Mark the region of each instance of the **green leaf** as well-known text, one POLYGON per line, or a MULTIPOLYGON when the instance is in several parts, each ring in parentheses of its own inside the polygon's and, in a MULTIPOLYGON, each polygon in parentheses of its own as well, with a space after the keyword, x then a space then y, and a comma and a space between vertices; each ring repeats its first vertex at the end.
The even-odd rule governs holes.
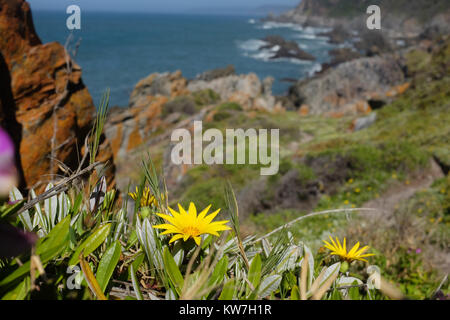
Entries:
POLYGON ((259 254, 257 254, 253 259, 251 264, 250 267, 248 277, 249 282, 252 284, 254 289, 257 288, 260 283, 261 277, 262 266, 262 262, 261 258, 259 254))
MULTIPOLYGON (((28 210, 25 211, 19 214, 19 218, 27 231, 32 231, 33 227, 30 215, 28 210)), ((22 195, 19 190, 15 187, 10 192, 9 196, 12 201, 22 201, 24 200, 22 195)))
POLYGON ((277 290, 280 285, 282 279, 282 275, 273 275, 266 277, 262 282, 260 287, 259 296, 264 298, 270 295, 276 290, 277 290))
POLYGON ((135 230, 133 230, 129 236, 127 243, 127 244, 126 248, 128 249, 135 245, 138 240, 137 234, 135 230))
POLYGON ((119 241, 116 241, 108 248, 102 257, 99 263, 96 276, 98 282, 102 291, 105 292, 110 279, 120 258, 121 250, 121 245, 119 241))
POLYGON ((294 286, 293 286, 291 291, 291 295, 290 299, 293 300, 300 300, 300 294, 299 289, 296 285, 294 286))
POLYGON ((83 252, 81 252, 79 257, 80 263, 85 279, 87 282, 89 287, 99 300, 107 300, 107 299, 101 290, 99 285, 93 273, 91 268, 88 263, 84 260, 84 256, 83 252))
POLYGON ((79 261, 79 256, 82 251, 84 252, 84 258, 91 253, 101 245, 105 240, 109 234, 111 227, 110 223, 99 228, 86 239, 76 250, 69 262, 69 266, 76 265, 79 261))
POLYGON ((337 262, 326 269, 326 270, 323 277, 320 282, 319 287, 321 286, 329 279, 333 276, 340 272, 339 271, 341 266, 341 262, 337 262))
POLYGON ((208 282, 208 286, 210 287, 214 287, 220 284, 223 280, 227 271, 228 263, 228 257, 224 256, 217 264, 212 273, 208 282))
MULTIPOLYGON (((58 199, 57 195, 55 195, 51 197, 44 200, 44 208, 50 223, 49 224, 52 228, 55 224, 58 211, 58 199)), ((52 183, 49 183, 44 191, 48 191, 54 187, 52 183)))
MULTIPOLYGON (((39 240, 36 246, 36 253, 40 258, 41 262, 44 264, 46 263, 55 257, 68 245, 69 236, 70 216, 66 217, 66 218, 53 228, 51 232, 45 237, 39 240)), ((30 272, 30 260, 24 263, 24 264, 14 271, 0 282, 0 286, 2 286, 18 279, 26 274, 30 272)))
MULTIPOLYGON (((141 252, 134 258, 134 262, 133 260, 132 265, 134 270, 138 270, 140 266, 144 260, 145 258, 145 254, 142 252, 141 252)), ((131 278, 131 268, 129 268, 128 271, 129 278, 131 278)))
POLYGON ((8 218, 8 217, 13 215, 24 206, 25 202, 23 200, 11 206, 6 206, 2 207, 2 209, 5 208, 0 214, 0 219, 3 219, 8 218))
POLYGON ((232 279, 225 284, 219 297, 219 300, 231 300, 233 299, 236 288, 235 281, 236 280, 232 279))
POLYGON ((136 294, 137 300, 144 300, 142 293, 140 289, 139 283, 134 270, 133 265, 130 266, 130 271, 132 282, 133 287, 136 294))
POLYGON ((81 193, 79 193, 76 197, 74 201, 74 203, 71 210, 73 214, 78 214, 82 204, 83 197, 81 193))
POLYGON ((30 279, 31 278, 27 277, 16 287, 12 290, 11 290, 3 296, 1 300, 24 300, 27 295, 30 285, 30 279))
POLYGON ((175 261, 168 248, 166 247, 164 251, 163 258, 164 262, 165 270, 179 295, 180 295, 184 284, 184 280, 182 275, 175 261))

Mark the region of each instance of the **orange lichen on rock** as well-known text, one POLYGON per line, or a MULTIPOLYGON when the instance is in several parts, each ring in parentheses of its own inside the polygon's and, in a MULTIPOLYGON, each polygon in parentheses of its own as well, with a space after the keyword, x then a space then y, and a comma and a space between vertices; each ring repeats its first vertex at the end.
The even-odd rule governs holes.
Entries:
POLYGON ((299 109, 299 114, 303 116, 307 116, 309 113, 309 106, 305 104, 303 104, 299 109))
MULTIPOLYGON (((20 144, 21 165, 24 173, 24 182, 28 187, 33 186, 40 182, 46 183, 51 176, 59 172, 57 161, 49 158, 53 156, 71 169, 76 168, 81 157, 80 151, 84 143, 85 138, 92 126, 96 110, 91 97, 81 78, 81 68, 67 57, 67 53, 63 46, 56 42, 42 44, 34 29, 31 13, 28 3, 22 0, 0 0, 0 52, 5 61, 10 80, 11 93, 1 93, 12 95, 14 105, 8 108, 14 108, 15 118, 21 127, 21 132, 10 133, 21 137, 20 144)), ((103 136, 100 158, 109 160, 112 165, 112 153, 108 143, 103 136)), ((114 175, 114 167, 111 165, 108 175, 114 175)))

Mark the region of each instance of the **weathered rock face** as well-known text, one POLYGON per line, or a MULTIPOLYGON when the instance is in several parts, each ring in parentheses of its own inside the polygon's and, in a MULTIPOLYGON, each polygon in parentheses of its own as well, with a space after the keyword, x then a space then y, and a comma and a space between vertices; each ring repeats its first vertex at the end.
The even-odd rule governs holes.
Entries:
POLYGON ((271 89, 273 78, 268 78, 261 82, 257 75, 253 73, 245 75, 235 75, 229 67, 225 69, 215 70, 203 74, 195 79, 190 81, 183 77, 180 71, 172 73, 153 74, 139 81, 133 91, 130 97, 129 108, 147 108, 152 105, 156 97, 166 97, 169 99, 177 97, 186 96, 204 90, 212 90, 219 95, 221 100, 239 103, 243 108, 248 109, 254 108, 259 109, 273 110, 276 106, 275 98, 272 95, 271 89))
POLYGON ((332 116, 339 116, 345 114, 366 113, 371 111, 368 101, 375 100, 382 100, 390 98, 405 91, 408 87, 400 64, 398 60, 391 56, 380 56, 382 57, 362 58, 341 64, 334 69, 330 69, 318 76, 310 80, 302 81, 291 87, 290 94, 291 101, 300 108, 300 112, 314 114, 324 114, 332 116))
POLYGON ((250 73, 246 75, 232 75, 215 79, 211 81, 196 80, 190 81, 187 87, 190 92, 195 92, 208 89, 212 90, 220 95, 222 101, 226 101, 239 103, 245 110, 253 109, 272 110, 281 106, 276 103, 275 99, 272 95, 271 88, 273 82, 273 78, 267 78, 261 82, 257 75, 253 73, 250 73))
POLYGON ((168 97, 162 96, 147 98, 147 104, 142 103, 138 106, 130 108, 119 108, 112 110, 105 127, 105 133, 108 139, 111 143, 112 150, 115 157, 120 158, 125 156, 131 151, 143 143, 147 139, 157 130, 163 127, 164 123, 160 116, 162 111, 163 105, 168 101, 168 97))
MULTIPOLYGON (((28 3, 22 0, 0 0, 0 53, 4 60, 4 68, 2 68, 2 88, 7 86, 9 81, 10 95, 2 90, 2 105, 3 113, 16 120, 17 124, 12 130, 12 136, 19 136, 20 163, 24 173, 24 181, 28 187, 34 186, 39 182, 45 183, 50 179, 48 174, 57 174, 60 170, 55 160, 50 160, 51 155, 72 169, 76 167, 85 138, 92 126, 95 113, 95 109, 91 96, 81 80, 81 69, 67 56, 64 47, 57 43, 42 44, 34 30, 31 13, 28 3)), ((111 150, 107 140, 102 139, 99 160, 107 160, 110 164, 107 174, 111 184, 114 170, 111 150)))
POLYGON ((336 48, 329 51, 329 55, 331 56, 331 61, 323 64, 320 72, 324 72, 326 70, 330 68, 332 68, 342 63, 356 59, 361 57, 361 55, 357 52, 350 48, 336 48))
POLYGON ((211 70, 206 71, 196 76, 195 80, 212 81, 212 80, 228 76, 234 75, 236 74, 235 69, 233 65, 229 65, 224 68, 219 68, 211 70))
POLYGON ((143 79, 138 82, 131 94, 129 104, 129 108, 116 108, 112 110, 108 119, 105 129, 106 136, 110 140, 113 153, 118 158, 124 157, 127 153, 136 148, 144 142, 156 131, 164 127, 167 122, 163 121, 161 116, 163 107, 170 99, 190 94, 187 88, 187 80, 182 75, 180 71, 172 73, 154 73, 143 79))
POLYGON ((144 107, 150 104, 155 96, 159 96, 174 97, 189 94, 187 87, 187 80, 182 75, 180 71, 172 73, 154 73, 143 79, 138 82, 131 94, 129 104, 129 108, 138 107, 144 107))

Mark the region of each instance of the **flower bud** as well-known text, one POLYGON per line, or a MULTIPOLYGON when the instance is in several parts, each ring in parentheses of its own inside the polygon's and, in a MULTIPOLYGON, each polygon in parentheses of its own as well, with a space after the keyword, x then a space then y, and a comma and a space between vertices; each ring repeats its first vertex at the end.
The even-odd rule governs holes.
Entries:
POLYGON ((5 130, 0 127, 0 197, 7 197, 12 188, 16 186, 18 182, 17 171, 15 164, 15 156, 14 145, 11 139, 5 130))

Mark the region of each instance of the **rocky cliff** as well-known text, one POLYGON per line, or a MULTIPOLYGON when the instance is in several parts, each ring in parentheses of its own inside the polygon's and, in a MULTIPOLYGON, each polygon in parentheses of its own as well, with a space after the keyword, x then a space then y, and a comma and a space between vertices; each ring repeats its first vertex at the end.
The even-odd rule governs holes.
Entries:
POLYGON ((302 0, 300 4, 295 8, 285 13, 278 16, 271 16, 267 19, 276 21, 297 23, 303 25, 323 27, 333 27, 341 25, 345 25, 349 30, 361 30, 365 28, 367 16, 366 12, 368 5, 378 5, 381 9, 383 31, 394 37, 415 37, 422 33, 425 29, 432 28, 437 28, 442 33, 448 33, 450 24, 450 5, 448 1, 444 0, 431 1, 423 0, 374 0, 370 1, 360 0, 302 0))
MULTIPOLYGON (((72 170, 77 167, 85 138, 92 126, 95 114, 95 108, 91 97, 81 78, 81 69, 68 55, 64 47, 57 42, 42 44, 34 28, 29 4, 22 0, 0 0, 0 63, 1 79, 0 117, 10 134, 15 138, 20 155, 20 167, 23 172, 22 186, 38 186, 40 182, 48 182, 53 176, 62 173, 57 163, 58 159, 72 170)), ((111 149, 107 140, 103 139, 100 148, 99 160, 106 161, 110 164, 108 174, 110 182, 112 182, 114 169, 111 149)))
POLYGON ((291 87, 289 95, 290 101, 299 108, 302 114, 323 114, 333 116, 340 116, 347 114, 367 113, 379 104, 384 104, 407 89, 409 85, 405 78, 403 70, 402 59, 392 55, 385 55, 373 57, 356 59, 339 65, 311 79, 301 80, 291 87))

